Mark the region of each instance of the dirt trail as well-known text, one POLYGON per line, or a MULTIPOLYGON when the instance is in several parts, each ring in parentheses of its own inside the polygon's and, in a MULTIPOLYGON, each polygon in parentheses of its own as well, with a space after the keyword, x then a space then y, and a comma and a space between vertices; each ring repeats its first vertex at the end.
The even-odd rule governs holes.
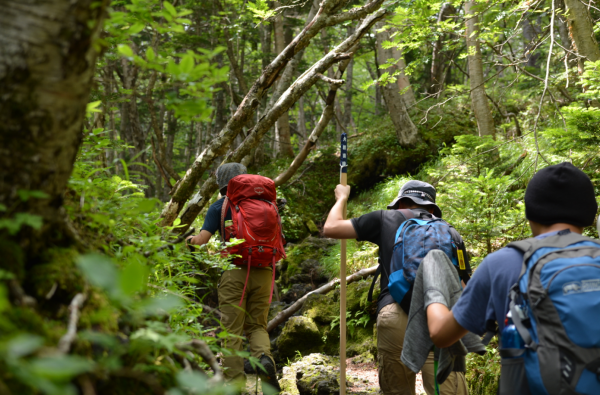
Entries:
MULTIPOLYGON (((358 395, 370 395, 381 394, 378 382, 378 370, 375 362, 354 362, 352 358, 347 358, 347 375, 354 384, 347 388, 347 394, 358 395)), ((259 381, 257 386, 257 375, 247 375, 247 383, 245 395, 263 395, 259 381)), ((416 395, 425 395, 425 391, 423 386, 421 373, 417 374, 415 390, 416 395)))

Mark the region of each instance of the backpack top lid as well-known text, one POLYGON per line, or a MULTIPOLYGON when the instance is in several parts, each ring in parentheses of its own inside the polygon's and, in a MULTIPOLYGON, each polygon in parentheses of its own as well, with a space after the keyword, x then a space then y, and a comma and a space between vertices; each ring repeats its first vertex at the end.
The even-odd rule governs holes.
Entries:
POLYGON ((242 174, 231 179, 228 184, 227 196, 233 205, 237 205, 241 200, 248 199, 258 199, 275 202, 276 198, 276 188, 273 180, 263 176, 250 174, 242 174))

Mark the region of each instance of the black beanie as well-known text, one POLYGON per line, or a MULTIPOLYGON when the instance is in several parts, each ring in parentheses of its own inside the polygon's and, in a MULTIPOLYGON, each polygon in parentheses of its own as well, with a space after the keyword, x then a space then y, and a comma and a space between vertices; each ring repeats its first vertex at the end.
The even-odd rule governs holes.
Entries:
POLYGON ((544 225, 549 225, 557 223, 565 223, 582 227, 592 225, 598 208, 595 197, 594 189, 590 179, 584 172, 568 162, 547 167, 537 172, 530 181, 525 192, 525 213, 527 219, 544 225))

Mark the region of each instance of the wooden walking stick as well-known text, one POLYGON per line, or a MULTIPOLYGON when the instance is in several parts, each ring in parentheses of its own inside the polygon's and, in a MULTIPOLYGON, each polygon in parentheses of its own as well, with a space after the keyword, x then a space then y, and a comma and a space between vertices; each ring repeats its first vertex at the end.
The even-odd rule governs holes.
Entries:
MULTIPOLYGON (((340 395, 346 395, 346 239, 340 239, 340 255, 341 259, 340 266, 340 395)), ((347 184, 347 133, 342 133, 341 138, 340 161, 340 184, 346 186, 347 184)), ((346 219, 346 206, 343 207, 343 219, 346 219)))

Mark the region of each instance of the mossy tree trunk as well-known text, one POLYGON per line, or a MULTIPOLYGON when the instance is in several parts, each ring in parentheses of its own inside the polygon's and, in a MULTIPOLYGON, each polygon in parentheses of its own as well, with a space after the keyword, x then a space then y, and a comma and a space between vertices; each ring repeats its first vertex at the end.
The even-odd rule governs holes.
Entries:
POLYGON ((383 97, 390 116, 395 128, 398 142, 401 146, 408 147, 414 146, 422 141, 417 128, 412 121, 408 112, 407 107, 412 105, 416 102, 407 76, 402 71, 405 67, 403 56, 399 50, 392 48, 384 48, 383 44, 391 39, 389 30, 378 31, 384 27, 384 23, 380 22, 377 26, 376 43, 376 47, 378 64, 382 65, 386 63, 391 59, 398 59, 397 64, 390 68, 390 75, 396 71, 400 71, 400 75, 396 76, 396 81, 387 83, 382 88, 383 97))
POLYGON ((466 25, 466 40, 468 51, 469 76, 471 92, 471 100, 473 109, 477 123, 480 136, 495 135, 495 130, 493 118, 485 92, 482 56, 479 40, 479 18, 478 16, 479 8, 476 1, 468 1, 465 3, 466 25))
POLYGON ((43 223, 37 231, 25 224, 16 235, 10 236, 6 230, 0 230, 0 238, 16 240, 31 262, 47 246, 67 241, 68 227, 62 207, 65 188, 72 171, 77 152, 82 140, 82 128, 99 46, 93 44, 102 26, 102 21, 108 1, 80 0, 50 0, 43 2, 23 0, 18 2, 4 2, 0 19, 0 145, 0 205, 7 209, 0 214, 9 221, 24 217, 41 219, 43 223), (23 191, 41 191, 47 196, 25 200, 23 191))

